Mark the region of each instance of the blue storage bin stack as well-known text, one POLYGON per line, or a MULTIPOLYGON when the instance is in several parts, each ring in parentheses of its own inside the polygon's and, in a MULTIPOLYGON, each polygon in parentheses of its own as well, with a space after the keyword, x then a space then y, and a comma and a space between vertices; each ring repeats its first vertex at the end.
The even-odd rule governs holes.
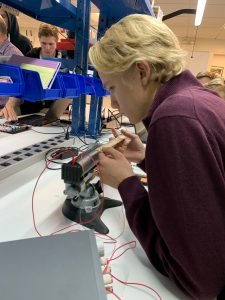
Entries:
POLYGON ((80 96, 82 94, 86 94, 93 95, 99 97, 109 95, 109 92, 103 88, 101 80, 97 78, 75 74, 63 73, 59 72, 56 77, 51 88, 43 89, 40 76, 38 72, 23 69, 19 68, 21 67, 4 64, 0 64, 0 76, 6 76, 11 77, 12 83, 8 83, 0 82, 0 95, 11 96, 15 96, 27 101, 34 102, 41 100, 49 100, 63 98, 72 98, 80 96))
POLYGON ((95 97, 100 97, 109 95, 109 92, 103 88, 103 86, 101 80, 98 78, 85 76, 85 80, 86 90, 87 94, 97 96, 95 97))
MULTIPOLYGON (((62 81, 62 87, 63 89, 62 98, 71 98, 80 96, 81 92, 80 84, 77 76, 73 74, 65 73, 59 73, 60 80, 62 81)), ((81 85, 82 87, 82 83, 81 81, 81 85)))
POLYGON ((0 64, 0 76, 7 76, 11 78, 12 82, 11 84, 10 82, 8 83, 0 82, 0 95, 8 96, 12 96, 19 97, 23 94, 24 90, 24 81, 21 69, 20 67, 13 66, 5 64, 0 64))
POLYGON ((62 98, 63 94, 62 79, 61 81, 60 75, 57 74, 56 78, 54 80, 53 84, 51 88, 43 89, 39 73, 35 71, 33 71, 22 69, 22 73, 24 78, 25 86, 24 92, 21 98, 21 99, 26 100, 31 102, 35 102, 39 100, 51 100, 55 99, 62 98))
POLYGON ((80 94, 88 94, 87 86, 86 85, 85 76, 77 74, 74 74, 74 77, 75 75, 77 79, 79 84, 80 94))
POLYGON ((93 95, 97 97, 101 97, 104 96, 109 95, 109 92, 103 88, 101 80, 97 78, 76 74, 60 73, 61 78, 64 91, 63 92, 63 97, 66 98, 73 97, 77 97, 83 94, 93 95))

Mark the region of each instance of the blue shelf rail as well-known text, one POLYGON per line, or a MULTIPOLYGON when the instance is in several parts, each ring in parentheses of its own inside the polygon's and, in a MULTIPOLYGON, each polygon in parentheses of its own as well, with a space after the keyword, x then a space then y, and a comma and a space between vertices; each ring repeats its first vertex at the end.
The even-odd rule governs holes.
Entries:
MULTIPOLYGON (((73 68, 79 65, 80 71, 80 76, 87 75, 88 63, 89 29, 90 21, 91 1, 96 5, 100 12, 98 31, 98 39, 102 36, 107 28, 125 16, 134 13, 141 13, 155 15, 148 0, 77 0, 77 6, 72 5, 68 0, 37 0, 33 1, 29 0, 0 0, 4 3, 15 8, 29 16, 40 21, 52 24, 69 30, 75 33, 75 60, 62 60, 62 66, 73 68), (117 6, 116 1, 119 2, 117 6)), ((101 125, 101 119, 102 97, 105 92, 98 94, 97 82, 90 82, 90 78, 86 83, 86 87, 87 91, 89 82, 89 92, 80 94, 75 96, 73 101, 72 120, 72 126, 71 135, 82 135, 87 133, 88 135, 95 136, 100 133, 101 125), (85 120, 86 94, 92 94, 88 128, 85 127, 85 120), (91 88, 91 85, 95 85, 95 89, 91 88)), ((64 93, 63 96, 67 97, 69 94, 73 95, 75 88, 67 85, 74 79, 68 77, 66 82, 64 80, 56 82, 52 90, 64 93), (60 83, 64 86, 62 88, 58 86, 60 83)), ((41 91, 41 97, 51 97, 48 91, 41 91)), ((30 79, 28 74, 24 74, 25 77, 30 79)), ((27 99, 31 96, 28 94, 27 99)), ((94 76, 97 76, 96 71, 94 76)), ((74 81, 74 84, 78 83, 74 81)))
POLYGON ((51 88, 43 89, 39 73, 35 71, 25 70, 17 66, 13 66, 5 64, 0 64, 0 76, 6 76, 11 77, 12 83, 0 82, 0 95, 9 96, 14 96, 31 102, 35 102, 41 100, 49 100, 63 98, 76 98, 82 95, 93 95, 96 97, 101 97, 107 95, 108 91, 103 88, 102 83, 100 79, 88 76, 80 75, 81 74, 58 73, 55 79, 51 88))
POLYGON ((15 8, 21 12, 33 18, 42 22, 48 23, 59 27, 74 31, 75 28, 76 16, 77 11, 75 6, 71 4, 68 0, 37 0, 33 1, 29 0, 1 0, 1 2, 7 4, 7 5, 15 8))

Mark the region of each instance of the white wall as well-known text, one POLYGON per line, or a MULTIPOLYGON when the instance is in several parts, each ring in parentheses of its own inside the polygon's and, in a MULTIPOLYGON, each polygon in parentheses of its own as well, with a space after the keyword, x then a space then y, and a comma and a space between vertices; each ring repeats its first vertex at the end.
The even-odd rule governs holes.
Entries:
POLYGON ((222 76, 225 78, 225 40, 197 39, 196 44, 194 48, 193 57, 192 56, 193 45, 189 44, 182 44, 181 42, 181 47, 187 51, 188 52, 187 61, 187 67, 195 76, 198 72, 203 71, 210 71, 211 66, 218 66, 224 68, 224 71, 222 76))
MULTIPOLYGON (((205 51, 212 52, 216 54, 225 55, 225 40, 213 39, 199 39, 197 38, 194 48, 195 51, 205 51)), ((182 43, 182 39, 180 42, 181 43, 181 47, 186 50, 191 52, 193 48, 193 44, 190 44, 182 43)))
POLYGON ((204 51, 197 51, 199 52, 194 52, 192 56, 192 52, 188 52, 187 59, 187 63, 186 67, 195 75, 199 72, 201 71, 205 71, 209 70, 213 56, 213 53, 204 51))

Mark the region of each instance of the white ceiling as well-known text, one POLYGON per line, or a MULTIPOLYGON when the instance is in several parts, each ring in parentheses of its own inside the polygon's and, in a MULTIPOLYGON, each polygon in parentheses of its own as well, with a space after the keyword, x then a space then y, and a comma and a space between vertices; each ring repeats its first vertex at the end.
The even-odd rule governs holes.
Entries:
MULTIPOLYGON (((197 38, 218 39, 225 39, 225 29, 222 27, 225 23, 225 0, 208 0, 206 4, 205 12, 203 18, 202 24, 198 27, 197 38)), ((194 26, 194 22, 195 16, 193 15, 184 14, 165 21, 165 22, 174 32, 179 38, 193 39, 195 35, 196 27, 194 26)), ((196 9, 197 5, 197 0, 156 0, 154 5, 159 5, 165 15, 169 14, 175 11, 182 9, 196 9)))

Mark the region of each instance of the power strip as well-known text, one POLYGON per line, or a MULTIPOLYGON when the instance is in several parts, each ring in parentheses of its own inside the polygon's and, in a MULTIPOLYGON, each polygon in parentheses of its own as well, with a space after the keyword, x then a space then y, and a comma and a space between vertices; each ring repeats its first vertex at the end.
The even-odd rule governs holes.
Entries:
POLYGON ((0 157, 0 180, 5 178, 20 171, 41 160, 44 159, 46 152, 52 148, 67 146, 71 146, 73 140, 65 140, 65 135, 58 135, 47 140, 29 146, 6 154, 1 156, 0 157))

